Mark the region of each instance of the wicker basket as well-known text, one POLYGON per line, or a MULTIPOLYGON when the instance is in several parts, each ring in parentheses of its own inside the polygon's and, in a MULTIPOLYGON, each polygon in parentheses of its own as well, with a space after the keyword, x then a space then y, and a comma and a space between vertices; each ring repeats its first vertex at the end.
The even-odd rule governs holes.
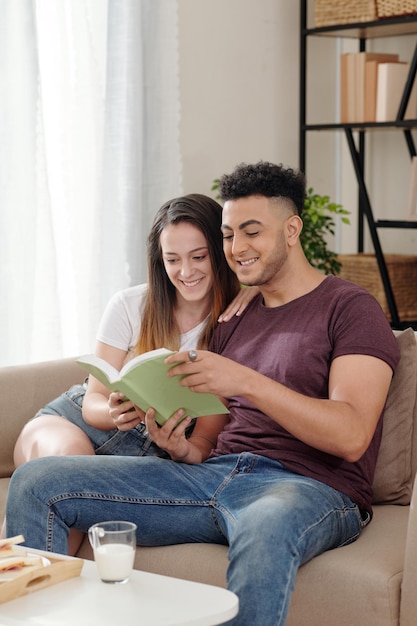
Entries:
MULTIPOLYGON (((400 321, 413 321, 417 319, 417 256, 411 255, 387 254, 385 258, 386 264, 397 306, 400 321)), ((339 255, 338 259, 343 264, 339 276, 364 287, 377 299, 389 320, 391 320, 386 298, 375 255, 371 254, 354 254, 350 255, 339 255)))
POLYGON ((417 0, 376 0, 377 10, 377 14, 378 18, 383 17, 387 17, 407 15, 417 14, 417 0))
POLYGON ((377 15, 376 8, 376 4, 375 0, 315 0, 314 10, 315 24, 316 27, 350 23, 365 22, 375 20, 377 15))

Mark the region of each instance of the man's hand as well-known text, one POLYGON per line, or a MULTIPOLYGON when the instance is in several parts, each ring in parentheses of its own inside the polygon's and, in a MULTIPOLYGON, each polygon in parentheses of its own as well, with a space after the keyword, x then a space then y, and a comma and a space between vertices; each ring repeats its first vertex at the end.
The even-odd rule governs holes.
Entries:
POLYGON ((152 408, 147 411, 145 418, 145 422, 149 435, 153 442, 168 453, 173 460, 189 463, 198 463, 203 460, 201 453, 186 437, 186 431, 193 419, 188 416, 184 418, 184 409, 177 410, 165 423, 161 428, 155 421, 155 412, 152 408))
POLYGON ((171 376, 181 375, 186 376, 180 380, 180 385, 189 387, 193 391, 201 393, 208 392, 223 398, 244 394, 245 384, 245 378, 252 370, 239 364, 232 360, 227 358, 205 350, 193 351, 198 356, 192 361, 189 360, 189 352, 183 351, 170 356, 165 359, 165 363, 175 366, 169 369, 168 375, 171 376))

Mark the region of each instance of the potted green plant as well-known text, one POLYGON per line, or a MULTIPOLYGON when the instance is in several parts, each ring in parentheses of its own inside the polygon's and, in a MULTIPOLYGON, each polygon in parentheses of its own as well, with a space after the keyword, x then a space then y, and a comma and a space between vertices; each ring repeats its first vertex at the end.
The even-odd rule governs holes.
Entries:
MULTIPOLYGON (((303 224, 303 228, 300 239, 303 249, 308 260, 314 267, 326 274, 339 274, 341 269, 341 264, 338 260, 337 254, 328 248, 328 235, 334 235, 335 229, 335 216, 341 216, 341 221, 346 224, 351 224, 348 217, 349 211, 345 210, 341 205, 330 201, 329 196, 323 196, 316 194, 312 188, 309 188, 307 192, 302 216, 303 224)), ((218 188, 219 179, 214 179, 212 187, 212 191, 216 191, 218 188)))
POLYGON ((336 253, 328 248, 328 243, 327 238, 329 234, 334 235, 335 224, 334 220, 336 216, 341 216, 341 221, 346 224, 351 224, 348 217, 349 211, 343 209, 342 205, 331 202, 329 196, 322 196, 314 193, 313 189, 309 188, 307 192, 302 216, 303 224, 303 228, 300 239, 305 254, 310 263, 315 267, 326 274, 339 274, 341 269, 341 264, 338 260, 336 253))

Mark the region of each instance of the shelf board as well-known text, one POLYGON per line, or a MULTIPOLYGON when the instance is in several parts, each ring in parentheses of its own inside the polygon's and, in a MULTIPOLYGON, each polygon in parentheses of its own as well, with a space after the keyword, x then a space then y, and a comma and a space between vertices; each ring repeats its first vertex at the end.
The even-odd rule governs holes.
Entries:
POLYGON ((380 18, 379 20, 368 22, 362 22, 347 24, 340 24, 328 26, 309 28, 305 30, 304 34, 309 36, 313 35, 317 36, 340 37, 362 39, 368 39, 404 35, 417 34, 417 15, 411 16, 402 16, 391 18, 380 18))
POLYGON ((354 122, 342 124, 340 123, 323 123, 307 124, 302 127, 302 131, 311 131, 343 130, 347 128, 360 131, 360 130, 397 129, 404 130, 417 128, 417 120, 397 120, 399 121, 379 122, 363 122, 365 123, 354 122))
POLYGON ((417 220, 375 220, 375 226, 379 228, 391 228, 410 229, 417 228, 417 220))

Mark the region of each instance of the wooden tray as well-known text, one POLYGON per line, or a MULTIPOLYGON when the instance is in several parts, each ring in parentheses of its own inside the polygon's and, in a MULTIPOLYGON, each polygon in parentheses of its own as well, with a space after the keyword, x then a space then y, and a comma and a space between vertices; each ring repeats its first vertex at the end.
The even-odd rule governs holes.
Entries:
MULTIPOLYGON (((15 572, 8 572, 7 580, 2 581, 0 576, 0 604, 69 579, 80 575, 84 563, 83 559, 25 548, 25 552, 32 555, 38 555, 51 562, 42 566, 29 566, 15 572)), ((4 574, 3 578, 7 578, 4 574)))

